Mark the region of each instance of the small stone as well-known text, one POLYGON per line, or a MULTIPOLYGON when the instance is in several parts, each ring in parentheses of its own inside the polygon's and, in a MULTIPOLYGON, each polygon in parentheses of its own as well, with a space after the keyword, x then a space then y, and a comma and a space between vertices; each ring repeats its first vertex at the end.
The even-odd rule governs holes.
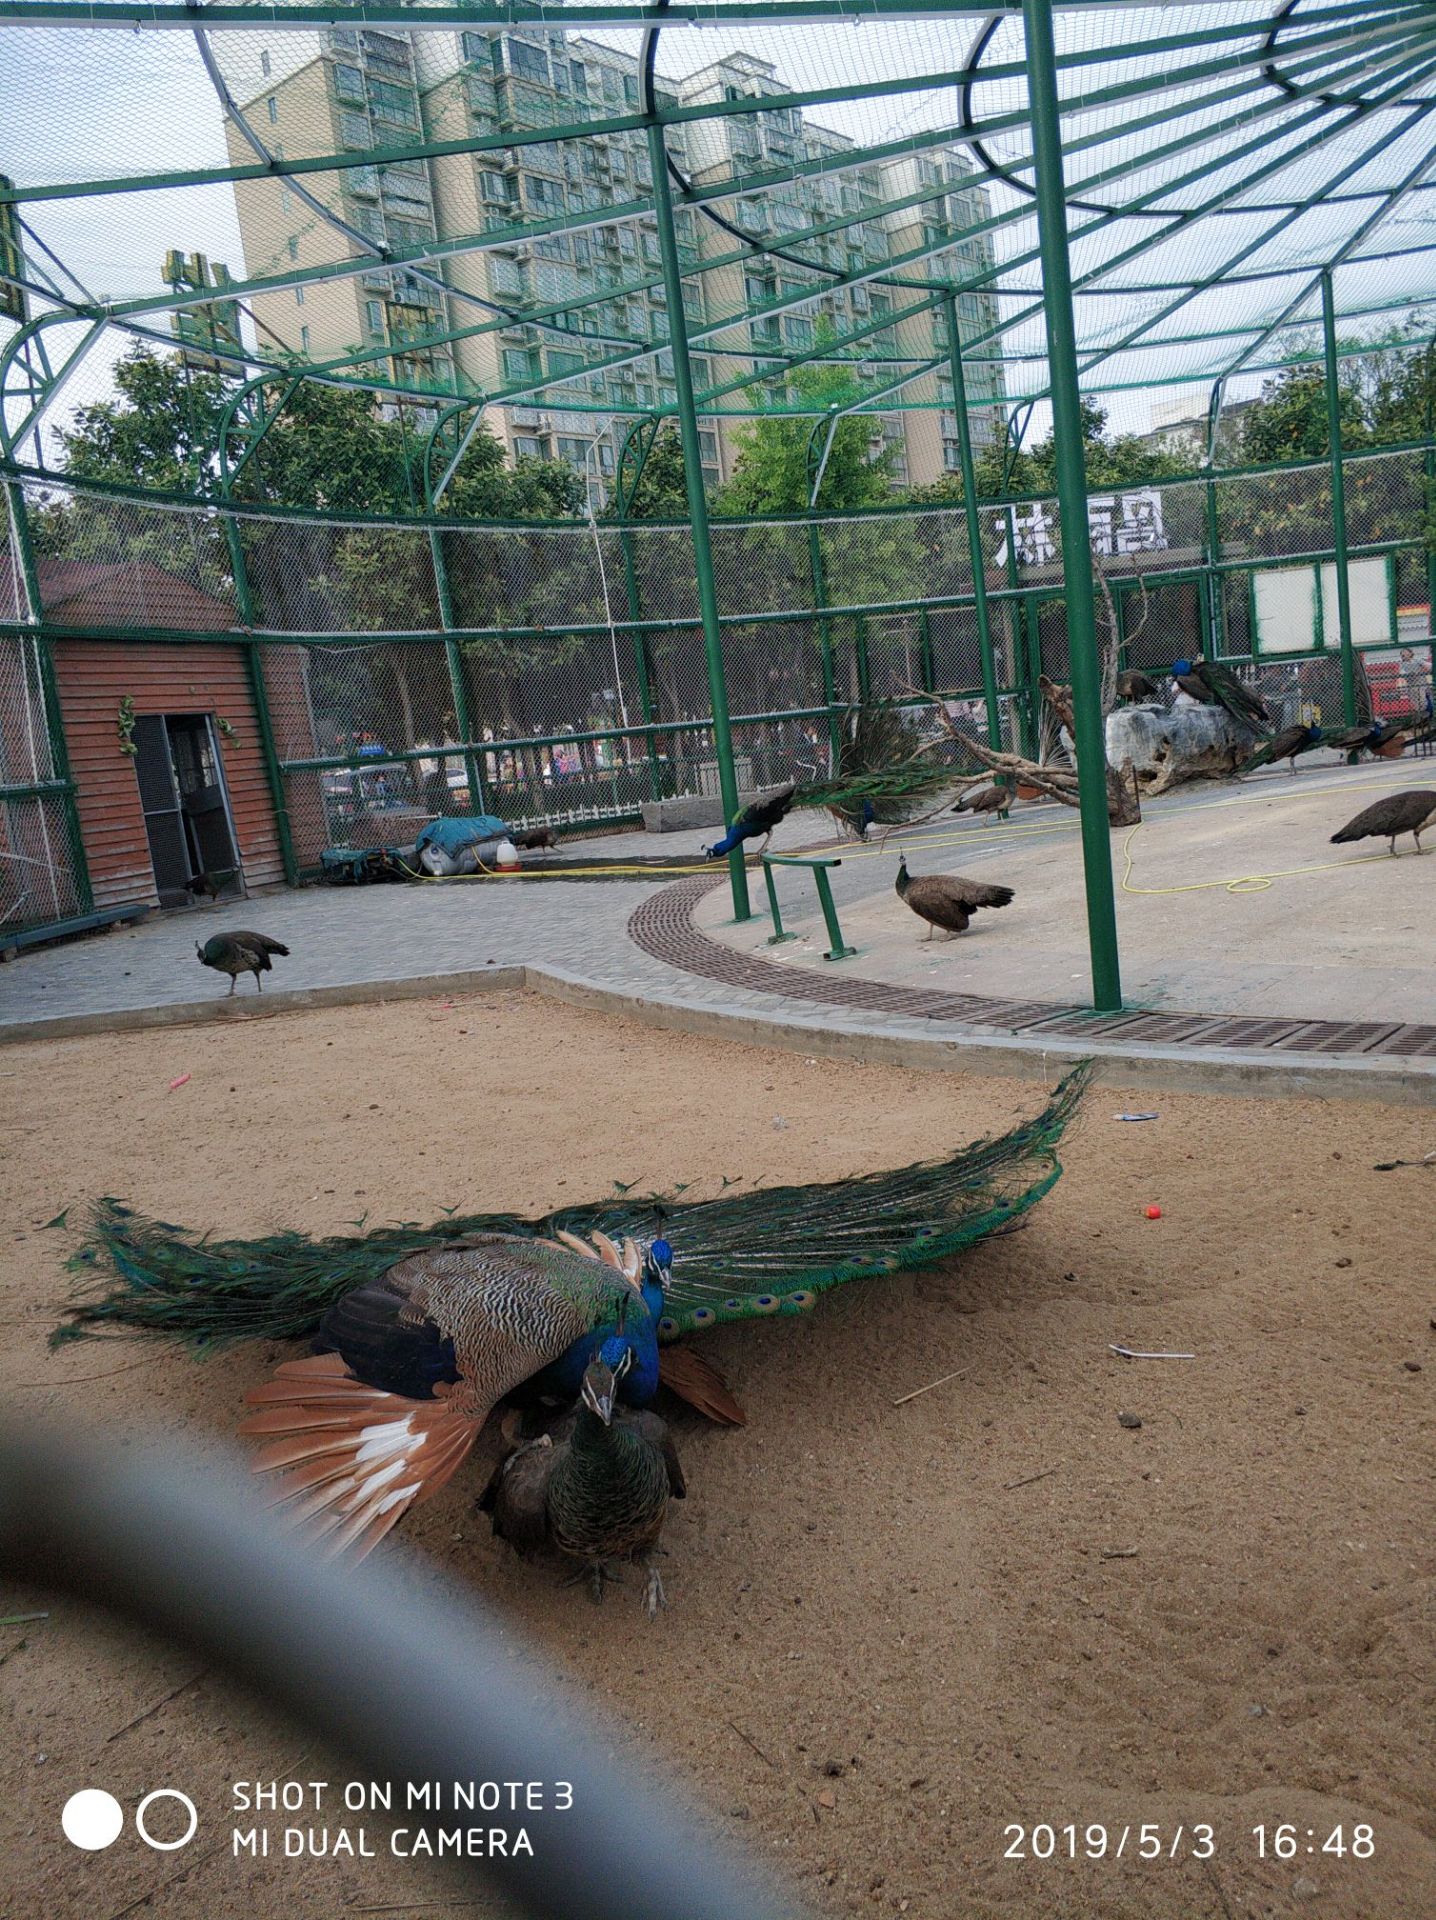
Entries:
POLYGON ((1298 1406, 1294 1408, 1294 1414, 1298 1417, 1304 1417, 1307 1410, 1302 1406, 1298 1406))
POLYGON ((834 1778, 841 1777, 845 1770, 843 1762, 835 1760, 829 1760, 823 1763, 822 1771, 827 1777, 834 1778))
POLYGON ((833 1810, 836 1805, 835 1797, 831 1790, 825 1789, 816 1794, 816 1804, 827 1810, 833 1810))
POLYGON ((1412 1373, 1419 1373, 1423 1370, 1421 1363, 1408 1359, 1402 1363, 1405 1370, 1412 1373))
POLYGON ((1348 1256, 1341 1256, 1335 1262, 1335 1266, 1339 1269, 1346 1269, 1351 1267, 1353 1263, 1352 1258, 1348 1256))
POLYGON ((1249 1706, 1248 1711, 1249 1717, 1263 1717, 1267 1710, 1259 1704, 1254 1703, 1249 1706))
POLYGON ((747 1805, 735 1805, 729 1809, 730 1817, 737 1819, 746 1820, 751 1817, 750 1810, 747 1805))
POLYGON ((1318 1883, 1303 1874, 1294 1882, 1291 1890, 1293 1898, 1304 1901, 1313 1899, 1319 1892, 1318 1883))
POLYGON ((1133 1431, 1141 1429, 1143 1425, 1142 1419, 1134 1414, 1124 1411, 1117 1414, 1118 1423, 1122 1428, 1133 1431))

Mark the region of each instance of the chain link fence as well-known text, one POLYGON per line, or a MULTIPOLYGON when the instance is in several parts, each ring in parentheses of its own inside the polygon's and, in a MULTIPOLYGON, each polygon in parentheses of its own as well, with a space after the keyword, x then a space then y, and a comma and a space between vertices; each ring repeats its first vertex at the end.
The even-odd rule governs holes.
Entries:
MULTIPOLYGON (((25 483, 45 624, 52 633, 252 633, 262 642, 263 676, 297 861, 310 868, 326 844, 403 844, 434 813, 488 811, 520 824, 632 820, 646 800, 719 791, 709 681, 690 529, 667 524, 486 525, 345 519, 162 502, 52 481, 25 483)), ((716 523, 711 530, 725 678, 741 789, 827 775, 837 712, 854 701, 944 695, 973 727, 987 725, 967 518, 957 507, 716 523)), ((1330 468, 1314 463, 1092 494, 1089 518, 1100 642, 1160 681, 1179 657, 1223 656, 1287 717, 1341 718, 1343 687, 1329 577, 1335 541, 1330 468), (1309 631, 1273 623, 1270 607, 1306 604, 1317 608, 1309 631), (1275 569, 1290 577, 1276 595, 1262 584, 1275 569)), ((1357 690, 1360 719, 1423 703, 1429 694, 1426 450, 1351 455, 1343 465, 1352 578, 1366 566, 1357 690), (1371 629, 1372 567, 1386 567, 1390 623, 1371 629)), ((1071 678, 1057 504, 1030 498, 979 510, 1002 746, 1031 753, 1038 744, 1037 674, 1071 678)), ((0 658, 6 793, 52 780, 36 639, 5 638, 0 658)), ((28 915, 12 875, 32 861, 55 899, 73 899, 54 828, 57 799, 34 793, 8 798, 6 879, 0 914, 28 915)), ((17 628, 29 618, 23 597, 4 611, 17 628)))

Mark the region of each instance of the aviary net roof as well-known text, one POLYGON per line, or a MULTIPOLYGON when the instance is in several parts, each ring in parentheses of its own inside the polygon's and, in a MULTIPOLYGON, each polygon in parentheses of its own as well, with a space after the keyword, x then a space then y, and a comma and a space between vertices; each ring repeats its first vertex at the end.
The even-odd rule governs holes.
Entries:
MULTIPOLYGON (((825 411, 822 369, 840 362, 872 411, 946 406, 941 304, 956 292, 970 404, 1016 406, 1046 393, 1047 371, 1022 12, 914 0, 710 0, 704 5, 164 4, 111 0, 0 0, 0 210, 9 209, 3 266, 6 452, 81 366, 138 339, 198 344, 227 372, 355 382, 418 401, 561 406, 577 415, 673 411, 648 129, 662 127, 702 412, 825 411)), ((1343 347, 1428 336, 1436 326, 1436 6, 1391 0, 1206 4, 1054 6, 1078 347, 1084 388, 1107 393, 1247 375, 1320 353, 1321 275, 1330 271, 1343 347)))

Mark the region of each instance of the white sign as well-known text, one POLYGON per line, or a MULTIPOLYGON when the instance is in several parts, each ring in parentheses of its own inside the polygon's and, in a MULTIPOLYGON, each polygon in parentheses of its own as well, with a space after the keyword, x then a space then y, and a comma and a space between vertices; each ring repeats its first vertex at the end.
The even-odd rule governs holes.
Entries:
MULTIPOLYGON (((1089 497, 1088 505, 1089 538, 1094 555, 1104 557, 1167 549, 1168 543, 1164 528, 1162 500, 1159 490, 1149 488, 1121 495, 1089 497)), ((1019 563, 1036 567, 1056 559, 1056 516, 1047 504, 1040 502, 1013 509, 1010 518, 1019 563)), ((1004 566, 1008 558, 1007 519, 1004 515, 995 562, 1004 566)))

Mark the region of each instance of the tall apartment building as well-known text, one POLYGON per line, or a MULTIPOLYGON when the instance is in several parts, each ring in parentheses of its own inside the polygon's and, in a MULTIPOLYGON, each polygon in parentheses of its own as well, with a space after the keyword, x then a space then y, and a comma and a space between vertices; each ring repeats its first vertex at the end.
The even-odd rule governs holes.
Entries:
MULTIPOLYGON (((651 188, 645 135, 635 130, 309 176, 315 191, 352 228, 381 243, 404 247, 577 213, 593 215, 591 227, 447 257, 431 276, 386 269, 259 296, 253 310, 271 338, 310 358, 385 346, 393 369, 438 391, 501 393, 556 373, 573 378, 487 409, 486 421, 512 453, 568 459, 602 491, 632 414, 675 401, 670 356, 641 354, 642 344, 668 330, 655 223, 642 213, 602 221, 604 210, 643 199, 651 188), (494 309, 517 303, 546 310, 549 325, 505 324, 494 309), (458 334, 448 347, 420 347, 415 337, 440 328, 458 334)), ((244 35, 230 63, 232 89, 261 137, 284 157, 401 143, 419 130, 434 142, 618 116, 638 107, 637 62, 620 46, 539 29, 430 33, 331 28, 284 57, 244 35)), ((826 171, 718 203, 725 221, 755 239, 850 221, 800 243, 804 262, 756 253, 685 282, 696 388, 729 382, 782 352, 820 352, 825 325, 838 335, 880 320, 906 297, 882 278, 882 266, 987 217, 986 194, 964 182, 970 165, 958 149, 826 171), (738 320, 753 304, 802 299, 806 306, 738 320), (856 286, 832 287, 834 274, 871 276, 856 286)), ((667 132, 677 165, 701 187, 851 151, 854 142, 791 109, 689 122, 667 132)), ((235 187, 249 277, 349 257, 353 245, 288 186, 265 180, 235 187)), ((874 415, 874 440, 887 445, 897 481, 923 484, 958 466, 949 381, 929 371, 904 391, 925 410, 874 415)), ((775 68, 740 52, 659 89, 659 100, 694 105, 771 91, 775 68)), ((857 364, 876 381, 896 376, 889 357, 915 364, 945 353, 941 315, 925 314, 870 333, 872 360, 857 364)), ((675 215, 685 264, 741 253, 741 239, 692 208, 675 215)), ((707 415, 699 424, 706 478, 717 483, 732 471, 736 417, 707 415)), ((995 325, 996 300, 983 291, 960 296, 965 337, 995 325)), ((969 269, 991 263, 987 240, 953 240, 952 263, 969 269)), ((969 375, 969 401, 1001 403, 1000 379, 969 375)), ((974 440, 991 439, 998 414, 974 412, 974 440)), ((253 157, 234 128, 228 131, 235 159, 253 157)), ((947 250, 924 264, 940 274, 947 250)))

